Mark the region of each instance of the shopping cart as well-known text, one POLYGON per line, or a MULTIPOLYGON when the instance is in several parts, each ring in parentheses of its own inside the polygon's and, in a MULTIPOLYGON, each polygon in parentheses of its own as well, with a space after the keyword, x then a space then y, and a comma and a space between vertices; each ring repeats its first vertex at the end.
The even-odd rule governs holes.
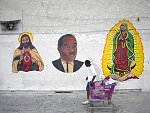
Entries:
POLYGON ((90 107, 88 108, 98 108, 107 109, 111 109, 115 110, 116 109, 115 105, 111 102, 112 95, 114 91, 114 89, 116 84, 115 83, 111 84, 105 85, 105 81, 101 80, 102 81, 96 81, 92 83, 94 84, 90 85, 89 84, 89 89, 91 98, 90 103, 90 107), (96 102, 101 102, 103 103, 99 106, 94 106, 95 101, 96 102), (107 102, 107 106, 106 104, 107 102))

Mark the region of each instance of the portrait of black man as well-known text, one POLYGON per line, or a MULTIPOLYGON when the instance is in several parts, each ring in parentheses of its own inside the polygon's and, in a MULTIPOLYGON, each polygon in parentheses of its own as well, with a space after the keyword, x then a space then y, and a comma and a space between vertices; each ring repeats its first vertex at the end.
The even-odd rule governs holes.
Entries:
POLYGON ((58 43, 58 49, 57 47, 59 54, 60 52, 60 58, 56 60, 52 61, 53 66, 60 71, 64 72, 65 73, 71 73, 75 72, 80 69, 83 64, 83 62, 81 61, 75 60, 77 53, 77 42, 75 37, 71 34, 67 34, 63 35, 63 36, 59 38, 58 43))

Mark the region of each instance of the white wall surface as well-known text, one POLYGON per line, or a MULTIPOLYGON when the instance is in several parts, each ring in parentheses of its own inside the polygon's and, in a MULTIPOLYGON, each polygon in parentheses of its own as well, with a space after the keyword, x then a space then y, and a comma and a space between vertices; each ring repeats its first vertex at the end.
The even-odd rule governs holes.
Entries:
POLYGON ((51 62, 56 59, 59 58, 59 54, 57 50, 57 42, 60 37, 61 36, 67 33, 73 33, 77 39, 78 47, 77 60, 83 61, 87 59, 91 60, 97 71, 98 75, 101 73, 101 61, 103 53, 103 50, 108 32, 118 21, 125 19, 130 20, 139 33, 142 40, 144 51, 144 71, 139 80, 130 80, 120 83, 119 81, 117 88, 120 89, 141 89, 144 91, 150 91, 150 68, 150 54, 149 50, 150 46, 150 0, 84 0, 37 0, 33 1, 29 0, 0 0, 0 21, 5 21, 17 19, 21 20, 21 24, 17 26, 17 29, 10 31, 5 31, 0 28, 0 53, 1 51, 0 60, 0 90, 81 90, 85 89, 86 83, 85 79, 87 72, 85 66, 82 66, 80 70, 74 73, 70 74, 66 74, 61 72, 54 68, 51 62), (20 72, 17 74, 12 73, 12 59, 14 51, 19 45, 18 38, 19 34, 23 31, 27 31, 32 33, 34 37, 33 45, 35 46, 39 53, 45 65, 45 69, 41 72, 20 72), (136 19, 139 18, 139 21, 136 19))

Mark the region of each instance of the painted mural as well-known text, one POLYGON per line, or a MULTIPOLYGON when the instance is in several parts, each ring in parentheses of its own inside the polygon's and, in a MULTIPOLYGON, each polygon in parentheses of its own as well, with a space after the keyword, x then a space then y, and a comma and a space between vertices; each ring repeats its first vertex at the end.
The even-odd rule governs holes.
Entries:
POLYGON ((112 27, 107 36, 105 45, 103 53, 102 62, 102 69, 104 76, 109 78, 110 77, 116 80, 121 81, 125 81, 129 79, 139 79, 139 76, 142 74, 144 65, 144 57, 143 48, 142 44, 141 39, 138 32, 137 32, 135 28, 131 22, 127 20, 122 20, 113 27, 112 27))
POLYGON ((12 72, 17 73, 18 71, 22 71, 26 72, 31 71, 42 71, 44 68, 44 63, 43 63, 41 58, 37 50, 33 45, 32 43, 33 41, 33 35, 31 33, 27 32, 24 32, 19 35, 18 40, 20 44, 20 45, 15 51, 13 56, 12 71, 12 72))
POLYGON ((56 60, 52 61, 53 66, 60 71, 66 73, 71 73, 75 72, 80 69, 83 64, 83 62, 76 60, 75 60, 77 53, 77 42, 75 37, 71 34, 67 34, 63 35, 63 36, 59 38, 58 43, 58 48, 57 46, 58 51, 60 54, 60 58, 56 60))

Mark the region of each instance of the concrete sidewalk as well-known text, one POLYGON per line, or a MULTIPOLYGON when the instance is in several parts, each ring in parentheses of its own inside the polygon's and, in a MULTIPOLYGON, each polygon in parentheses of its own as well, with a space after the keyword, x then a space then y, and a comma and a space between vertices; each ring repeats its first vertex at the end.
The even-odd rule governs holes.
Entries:
POLYGON ((86 92, 84 91, 76 91, 60 93, 61 92, 47 91, 0 91, 0 113, 114 113, 112 112, 120 113, 150 113, 150 93, 144 93, 140 91, 117 91, 113 94, 112 101, 116 106, 116 110, 115 111, 111 110, 101 109, 88 109, 89 105, 82 105, 82 101, 84 101, 86 97, 86 92))

